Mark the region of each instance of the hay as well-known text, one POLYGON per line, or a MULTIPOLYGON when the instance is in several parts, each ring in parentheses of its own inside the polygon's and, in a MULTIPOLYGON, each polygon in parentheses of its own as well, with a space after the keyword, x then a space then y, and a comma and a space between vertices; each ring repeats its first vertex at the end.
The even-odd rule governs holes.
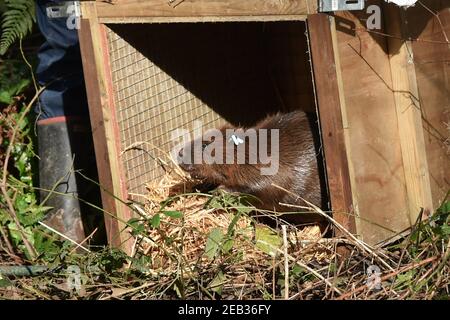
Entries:
MULTIPOLYGON (((212 231, 219 229, 225 234, 236 216, 238 210, 233 208, 212 208, 206 204, 212 199, 210 195, 195 193, 194 186, 199 182, 190 180, 185 176, 166 174, 161 180, 147 185, 148 192, 145 211, 149 219, 160 213, 161 203, 170 198, 176 196, 176 200, 172 201, 164 210, 182 212, 183 219, 172 219, 168 217, 162 217, 160 227, 148 231, 148 237, 153 240, 145 240, 138 250, 152 259, 152 274, 176 272, 180 272, 180 267, 187 274, 203 266, 211 264, 211 260, 205 254, 208 238, 212 231), (178 254, 177 261, 182 261, 181 266, 174 262, 173 253, 175 246, 178 254), (170 243, 165 243, 167 238, 171 239, 170 243)), ((233 237, 233 250, 242 253, 240 263, 232 266, 235 273, 243 273, 241 269, 246 263, 254 265, 254 261, 265 260, 270 252, 262 250, 255 242, 256 231, 270 232, 269 228, 256 222, 251 216, 241 215, 234 226, 233 237)), ((289 228, 289 239, 299 245, 303 241, 314 242, 321 238, 320 229, 316 224, 299 229, 293 227, 289 228)), ((243 205, 241 209, 248 209, 243 205)))
MULTIPOLYGON (((287 230, 288 243, 282 243, 280 230, 274 230, 258 222, 249 214, 254 208, 239 203, 239 196, 218 192, 214 195, 199 193, 193 188, 199 183, 191 180, 181 172, 172 172, 167 174, 160 180, 147 185, 148 192, 144 210, 147 220, 152 220, 157 214, 161 220, 158 228, 148 228, 145 238, 139 236, 134 248, 135 255, 149 258, 148 273, 156 277, 161 277, 177 275, 182 277, 181 281, 198 287, 198 281, 202 282, 205 291, 209 291, 205 296, 210 298, 218 293, 233 298, 261 298, 263 293, 272 291, 274 278, 285 259, 279 251, 287 247, 287 252, 293 257, 301 254, 303 261, 320 261, 325 264, 330 252, 324 248, 309 251, 311 244, 317 243, 321 238, 320 228, 316 225, 311 225, 300 228, 289 226, 287 230), (182 213, 182 218, 175 219, 164 215, 161 211, 178 212, 182 213), (212 249, 208 248, 216 239, 218 243, 212 249), (171 201, 161 209, 161 203, 165 203, 169 198, 171 201), (215 199, 220 203, 212 204, 215 199), (244 288, 251 291, 246 294, 244 288), (215 233, 219 239, 213 237, 215 233), (230 202, 227 207, 226 201, 230 202)), ((204 297, 205 293, 192 291, 188 294, 204 297)))
MULTIPOLYGON (((149 184, 144 208, 135 203, 130 206, 140 218, 129 225, 135 239, 132 258, 110 248, 80 256, 61 252, 60 257, 65 257, 50 271, 36 278, 10 279, 10 285, 0 289, 0 297, 30 299, 147 299, 395 299, 448 299, 450 287, 450 246, 449 235, 450 217, 449 212, 450 204, 446 203, 428 220, 418 220, 412 228, 377 246, 368 245, 346 231, 335 221, 330 219, 333 228, 340 230, 340 237, 322 238, 318 226, 293 227, 271 229, 255 220, 250 213, 254 209, 243 204, 243 196, 217 192, 206 194, 195 192, 196 183, 176 170, 168 173, 161 181, 149 184), (83 275, 83 290, 74 292, 67 289, 67 266, 79 265, 83 275)), ((10 262, 2 264, 15 264, 13 257, 7 256, 10 262)), ((319 208, 311 206, 319 214, 324 214, 319 208)))
MULTIPOLYGON (((248 214, 252 209, 233 201, 240 197, 219 192, 214 195, 197 193, 194 186, 198 183, 179 173, 171 173, 159 181, 147 185, 148 193, 144 213, 150 221, 157 215, 161 216, 159 228, 148 228, 146 237, 139 237, 134 250, 136 256, 144 255, 150 259, 147 272, 159 281, 133 298, 152 297, 202 299, 252 299, 256 298, 275 299, 285 297, 292 299, 374 299, 383 298, 398 299, 406 297, 429 298, 448 288, 449 267, 441 261, 446 261, 449 249, 438 252, 427 252, 424 246, 422 260, 405 256, 406 249, 410 244, 390 250, 391 243, 376 247, 369 246, 341 228, 336 221, 330 219, 334 227, 344 231, 341 238, 322 239, 319 227, 315 225, 300 228, 289 225, 285 242, 280 228, 273 230, 257 222, 248 214), (436 289, 431 293, 427 291, 429 283, 423 284, 438 266, 442 275, 438 280, 441 289, 436 289), (175 219, 161 214, 161 203, 164 211, 183 213, 181 218, 175 219), (214 238, 217 242, 214 255, 208 254, 208 246, 214 238), (228 235, 232 242, 232 248, 224 249, 228 235), (212 199, 227 200, 218 205, 211 205, 212 199), (233 220, 240 211, 244 212, 237 221, 233 220), (418 293, 411 289, 413 283, 419 288, 418 293), (220 236, 218 241, 213 235, 218 229, 220 236), (416 283, 418 279, 423 283, 416 283)), ((395 245, 409 235, 407 231, 395 245)), ((324 214, 320 209, 312 206, 320 214, 324 214)))

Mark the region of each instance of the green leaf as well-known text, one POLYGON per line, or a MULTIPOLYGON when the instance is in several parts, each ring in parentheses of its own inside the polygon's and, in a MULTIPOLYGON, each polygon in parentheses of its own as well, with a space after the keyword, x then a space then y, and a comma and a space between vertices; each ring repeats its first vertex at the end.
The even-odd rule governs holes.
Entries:
POLYGON ((295 264, 292 269, 291 271, 293 275, 293 276, 298 277, 304 274, 305 272, 306 274, 306 270, 302 267, 297 264, 295 264))
POLYGON ((328 267, 329 272, 331 273, 335 273, 337 271, 337 267, 336 263, 330 263, 328 267))
POLYGON ((29 204, 27 200, 26 195, 22 194, 20 194, 16 199, 15 204, 16 210, 22 213, 27 211, 28 207, 29 204))
POLYGON ((160 224, 160 220, 161 220, 160 214, 155 214, 152 218, 150 222, 150 223, 153 228, 159 228, 160 224))
POLYGON ((409 271, 398 275, 396 279, 396 284, 397 286, 403 284, 410 284, 410 283, 414 278, 416 274, 416 272, 415 270, 411 270, 409 271))
POLYGON ((221 209, 225 208, 223 203, 219 197, 212 197, 208 202, 207 204, 208 208, 221 209))
POLYGON ((446 214, 450 213, 450 201, 445 201, 438 210, 438 211, 444 213, 448 213, 446 214))
POLYGON ((122 251, 118 249, 112 248, 111 249, 102 253, 99 260, 99 264, 108 272, 110 272, 121 269, 123 266, 123 264, 127 262, 127 260, 128 256, 122 251))
POLYGON ((13 285, 11 281, 10 280, 6 278, 2 278, 1 273, 0 276, 0 287, 4 288, 7 287, 11 286, 13 285))
POLYGON ((182 212, 178 211, 163 211, 162 213, 169 217, 178 219, 183 217, 183 216, 182 212))
MULTIPOLYGON (((2 76, 4 77, 4 81, 1 81, 2 85, 0 89, 0 102, 8 105, 12 103, 14 97, 19 95, 31 82, 29 78, 20 78, 16 76, 10 74, 9 70, 6 68, 0 68, 2 73, 5 72, 2 76)), ((18 71, 14 64, 6 62, 6 64, 9 64, 9 67, 14 67, 10 70, 13 72, 18 71)))
POLYGON ((178 297, 178 298, 182 299, 183 297, 183 292, 184 290, 182 282, 178 279, 174 282, 173 288, 175 292, 178 297))
POLYGON ((228 253, 233 247, 234 243, 234 240, 232 239, 227 239, 223 244, 222 248, 222 252, 224 253, 228 253))
MULTIPOLYGON (((31 226, 35 224, 39 221, 42 220, 45 215, 45 207, 42 208, 36 205, 36 201, 35 200, 30 202, 30 206, 26 207, 26 211, 20 212, 19 213, 19 219, 21 223, 25 226, 31 226)), ((33 196, 35 195, 33 194, 28 194, 33 196)))
POLYGON ((128 225, 133 228, 137 228, 139 224, 141 221, 141 219, 139 218, 132 218, 127 221, 127 223, 128 225))
POLYGON ((21 235, 15 223, 12 223, 8 224, 8 229, 11 237, 15 245, 19 245, 21 238, 22 240, 21 235))
POLYGON ((53 260, 58 254, 61 249, 58 243, 51 237, 46 236, 44 232, 34 231, 33 235, 34 237, 34 246, 35 248, 39 254, 43 254, 45 258, 49 260, 53 260))
POLYGON ((2 33, 0 40, 0 55, 4 54, 12 43, 18 39, 26 36, 30 32, 35 21, 35 0, 5 0, 6 10, 2 16, 2 21, 1 25, 2 33))
POLYGON ((140 272, 144 273, 148 273, 150 268, 149 269, 149 265, 151 262, 151 257, 143 255, 142 255, 137 258, 133 258, 132 261, 132 266, 137 270, 140 272))
POLYGON ((255 234, 256 242, 256 247, 269 255, 274 256, 277 250, 276 249, 280 247, 282 243, 282 240, 274 230, 266 226, 257 226, 256 229, 256 236, 255 234))
POLYGON ((13 102, 13 98, 9 91, 3 90, 5 91, 0 91, 0 103, 6 104, 8 105, 12 103, 13 102))
POLYGON ((211 261, 215 257, 220 247, 221 242, 224 236, 223 231, 219 228, 214 228, 209 234, 207 240, 205 250, 205 254, 211 261))
POLYGON ((135 218, 131 218, 127 223, 132 229, 132 235, 136 235, 141 234, 145 231, 145 227, 141 219, 135 218))
POLYGON ((225 275, 224 275, 222 271, 219 271, 212 281, 209 283, 208 287, 211 291, 215 292, 220 295, 222 294, 222 291, 224 283, 226 283, 227 280, 225 275))
POLYGON ((450 225, 443 225, 440 229, 440 233, 442 237, 445 237, 450 235, 450 225))
POLYGON ((239 213, 235 214, 231 222, 228 227, 227 231, 227 235, 230 236, 234 233, 234 229, 242 214, 241 212, 237 212, 239 213))

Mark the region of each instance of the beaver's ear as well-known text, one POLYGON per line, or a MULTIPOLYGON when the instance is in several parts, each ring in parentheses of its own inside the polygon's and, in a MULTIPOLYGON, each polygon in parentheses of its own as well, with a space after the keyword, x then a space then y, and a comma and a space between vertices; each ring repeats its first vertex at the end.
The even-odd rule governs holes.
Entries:
POLYGON ((226 123, 224 124, 220 127, 219 128, 220 132, 221 131, 228 129, 234 129, 235 127, 229 123, 226 123))

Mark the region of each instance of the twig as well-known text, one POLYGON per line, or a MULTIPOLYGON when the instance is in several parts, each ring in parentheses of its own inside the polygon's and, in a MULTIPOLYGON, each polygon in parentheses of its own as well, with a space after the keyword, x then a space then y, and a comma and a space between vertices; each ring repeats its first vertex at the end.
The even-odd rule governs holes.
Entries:
MULTIPOLYGON (((130 257, 134 257, 137 251, 136 249, 139 238, 138 237, 134 237, 136 238, 134 239, 133 244, 131 248, 130 257)), ((127 269, 130 269, 133 261, 133 259, 130 259, 130 260, 128 264, 127 269)))
POLYGON ((0 234, 7 247, 7 253, 11 255, 14 254, 14 250, 10 241, 9 240, 7 235, 1 225, 0 226, 0 234))
POLYGON ((440 26, 444 37, 446 41, 449 45, 450 47, 450 42, 445 30, 445 29, 440 18, 438 14, 434 12, 422 3, 422 1, 418 1, 419 4, 434 16, 437 20, 440 26))
POLYGON ((30 110, 35 101, 36 101, 45 87, 38 88, 31 64, 28 61, 22 49, 22 38, 20 41, 20 51, 23 59, 25 63, 26 63, 30 70, 34 86, 36 92, 34 96, 24 110, 23 110, 21 115, 14 128, 13 129, 9 144, 7 149, 3 166, 2 180, 0 188, 4 196, 6 202, 8 206, 9 212, 15 223, 20 233, 25 246, 31 257, 33 259, 38 255, 35 249, 28 240, 25 232, 18 218, 11 199, 8 194, 6 187, 7 178, 8 174, 8 165, 12 150, 15 140, 18 129, 23 120, 30 110))
POLYGON ((272 299, 275 300, 276 298, 276 265, 275 254, 272 258, 272 299))
POLYGON ((23 60, 27 66, 29 68, 32 79, 33 85, 34 85, 35 93, 38 94, 39 90, 33 69, 32 65, 31 65, 26 57, 24 52, 23 50, 23 46, 22 39, 20 39, 19 44, 20 52, 23 60))
POLYGON ((449 260, 450 258, 450 239, 447 243, 447 247, 445 253, 444 251, 442 260, 436 270, 427 278, 426 282, 430 280, 429 279, 433 278, 436 274, 439 274, 439 277, 435 283, 434 286, 437 287, 440 283, 442 275, 441 271, 447 264, 447 260, 449 260))
POLYGON ((21 236, 25 246, 30 255, 33 259, 38 255, 35 249, 28 240, 25 232, 18 218, 13 204, 6 188, 7 182, 8 170, 8 166, 14 144, 19 127, 22 122, 34 103, 37 99, 45 87, 40 88, 22 113, 14 128, 13 129, 9 144, 7 149, 3 166, 2 176, 2 180, 0 186, 2 192, 8 207, 9 212, 15 223, 21 236))
POLYGON ((245 273, 245 277, 243 283, 239 296, 238 300, 242 300, 244 288, 245 288, 248 275, 249 274, 245 273))
MULTIPOLYGON (((331 282, 316 271, 292 256, 286 253, 286 257, 311 273, 318 278, 323 281, 329 286, 337 293, 341 295, 342 294, 340 290, 334 286, 331 282)), ((271 244, 265 241, 259 240, 258 241, 268 246, 274 250, 284 255, 284 252, 280 249, 275 247, 271 244)))
MULTIPOLYGON (((342 233, 346 235, 353 240, 356 245, 364 251, 370 254, 376 258, 385 266, 390 270, 393 271, 395 270, 387 263, 376 253, 366 244, 362 241, 358 239, 351 233, 334 219, 325 213, 318 207, 308 201, 304 199, 292 192, 275 184, 271 184, 274 186, 292 195, 296 196, 301 199, 307 204, 317 213, 324 217, 334 224, 334 226, 338 228, 342 233)), ((298 207, 302 208, 302 206, 289 205, 293 207, 298 207)))
POLYGON ((33 293, 38 296, 44 299, 48 300, 52 300, 52 297, 35 288, 24 283, 24 281, 20 281, 22 288, 29 291, 29 292, 33 293))
POLYGON ((285 291, 284 289, 285 299, 288 300, 289 298, 289 261, 287 257, 288 255, 288 251, 287 232, 286 228, 287 229, 286 225, 282 225, 281 228, 282 228, 284 248, 284 253, 285 261, 284 265, 285 269, 285 280, 284 278, 285 284, 285 291))
POLYGON ((365 28, 355 28, 357 29, 353 29, 353 31, 359 31, 366 32, 379 35, 382 36, 396 39, 406 41, 417 42, 421 42, 439 44, 449 44, 449 42, 448 41, 428 40, 430 39, 411 38, 409 37, 405 38, 398 36, 396 36, 378 31, 373 30, 369 30, 365 28))
POLYGON ((68 180, 72 174, 75 174, 75 171, 73 170, 74 166, 75 156, 73 156, 72 159, 72 161, 70 165, 69 170, 54 183, 51 189, 47 194, 46 196, 40 203, 41 206, 44 206, 50 198, 54 193, 56 189, 60 186, 63 181, 67 179, 68 180))
MULTIPOLYGON (((399 259, 398 258, 397 268, 399 268, 403 260, 404 255, 408 253, 408 248, 410 244, 413 233, 415 232, 419 229, 423 214, 424 209, 422 207, 419 213, 413 226, 410 227, 410 233, 409 233, 405 242, 405 245, 402 250, 399 259)), ((394 283, 392 283, 390 287, 391 291, 393 289, 394 283)))
POLYGON ((91 252, 90 250, 78 243, 74 240, 61 233, 53 228, 47 225, 40 221, 38 223, 44 227, 60 236, 65 239, 76 245, 78 247, 84 250, 89 253, 91 252))
POLYGON ((121 157, 127 152, 134 149, 140 150, 145 152, 155 161, 160 163, 166 172, 165 166, 169 166, 169 164, 160 157, 155 157, 149 152, 145 149, 140 146, 145 145, 155 149, 165 155, 169 160, 172 164, 174 169, 174 173, 181 177, 182 179, 186 179, 187 175, 180 167, 178 163, 173 158, 170 152, 168 152, 153 144, 149 142, 145 141, 137 141, 128 146, 125 147, 123 151, 121 151, 120 155, 121 157))
POLYGON ((143 217, 148 217, 148 215, 141 207, 136 204, 132 204, 132 205, 135 209, 139 211, 140 215, 143 217))
MULTIPOLYGON (((98 231, 98 228, 95 228, 93 232, 87 236, 84 240, 79 243, 80 247, 81 246, 87 241, 91 238, 92 238, 94 234, 98 231)), ((69 252, 69 256, 70 255, 78 248, 75 248, 69 252)))
MULTIPOLYGON (((399 274, 429 263, 434 261, 434 260, 438 259, 438 255, 433 257, 429 258, 417 263, 414 263, 404 267, 396 271, 390 273, 380 278, 381 282, 385 281, 399 274)), ((352 296, 354 294, 365 290, 369 287, 365 284, 353 290, 338 297, 337 300, 343 300, 347 298, 352 296)))

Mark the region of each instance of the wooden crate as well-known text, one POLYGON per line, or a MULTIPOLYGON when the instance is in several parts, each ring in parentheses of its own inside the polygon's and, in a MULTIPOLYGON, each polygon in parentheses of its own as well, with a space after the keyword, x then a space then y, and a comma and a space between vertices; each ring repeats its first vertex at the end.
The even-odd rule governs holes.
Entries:
POLYGON ((450 16, 449 5, 437 0, 427 2, 427 8, 418 5, 405 11, 381 1, 368 1, 367 5, 375 4, 382 8, 383 27, 379 30, 367 30, 364 25, 369 15, 365 11, 330 14, 317 13, 316 0, 263 0, 231 1, 185 0, 170 4, 165 0, 115 0, 110 3, 102 1, 83 1, 80 39, 100 180, 104 190, 102 195, 109 240, 112 245, 128 247, 127 235, 120 231, 131 214, 122 200, 145 192, 144 184, 161 176, 160 166, 152 159, 159 154, 155 146, 166 150, 170 147, 167 143, 170 131, 179 126, 191 126, 197 118, 213 128, 224 121, 249 123, 273 110, 286 111, 299 108, 318 111, 326 163, 326 171, 333 215, 338 222, 364 240, 373 244, 392 236, 413 224, 420 211, 431 212, 440 204, 449 188, 449 155, 446 124, 449 120, 448 74, 450 49, 444 33, 450 34, 450 16), (139 150, 127 150, 136 145, 140 146, 139 150), (439 13, 438 18, 427 9, 439 13))

